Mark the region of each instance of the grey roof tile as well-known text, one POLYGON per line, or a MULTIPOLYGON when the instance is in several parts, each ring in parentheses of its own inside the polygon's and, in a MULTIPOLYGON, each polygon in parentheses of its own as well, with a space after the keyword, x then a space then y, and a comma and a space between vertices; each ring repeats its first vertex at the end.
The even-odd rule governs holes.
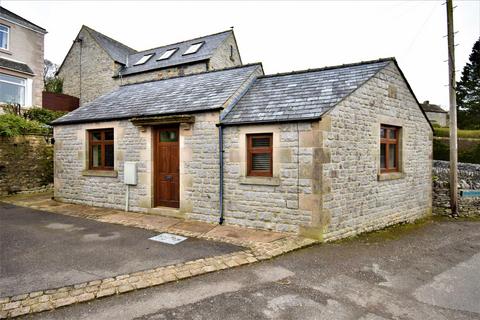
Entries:
POLYGON ((220 109, 225 103, 239 88, 262 65, 256 64, 233 68, 155 81, 126 85, 106 94, 83 106, 54 121, 53 125, 72 123, 93 122, 137 117, 178 114, 220 109))
POLYGON ((126 64, 127 60, 127 56, 131 55, 136 53, 137 51, 99 32, 87 26, 83 26, 92 36, 114 61, 124 64, 126 64))
POLYGON ((372 61, 326 68, 259 77, 246 93, 229 113, 224 116, 221 123, 228 124, 234 124, 264 122, 273 122, 317 119, 377 73, 394 59, 382 59, 372 61))
POLYGON ((0 67, 28 74, 33 75, 34 73, 30 67, 26 64, 19 62, 3 58, 0 58, 0 67))
POLYGON ((122 76, 126 76, 147 71, 169 67, 182 64, 186 64, 200 61, 207 60, 212 56, 214 52, 228 36, 229 36, 234 32, 231 30, 218 33, 164 46, 143 51, 129 55, 127 67, 121 72, 122 76), (196 53, 184 55, 182 54, 193 44, 199 43, 202 42, 204 43, 196 53), (167 50, 177 48, 179 49, 168 59, 158 61, 156 60, 164 54, 167 50), (134 64, 144 56, 153 53, 155 54, 145 64, 134 66, 134 64))
POLYGON ((0 18, 5 18, 3 19, 9 20, 15 23, 38 32, 45 34, 47 33, 46 29, 43 28, 35 24, 16 14, 0 6, 0 18))

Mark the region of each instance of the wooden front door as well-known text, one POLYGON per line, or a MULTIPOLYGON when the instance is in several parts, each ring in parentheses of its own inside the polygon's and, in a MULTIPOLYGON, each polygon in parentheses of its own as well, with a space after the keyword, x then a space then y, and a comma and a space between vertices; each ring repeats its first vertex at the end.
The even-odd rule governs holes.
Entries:
POLYGON ((154 139, 154 196, 154 206, 162 206, 179 208, 179 127, 177 126, 162 127, 155 130, 154 139))

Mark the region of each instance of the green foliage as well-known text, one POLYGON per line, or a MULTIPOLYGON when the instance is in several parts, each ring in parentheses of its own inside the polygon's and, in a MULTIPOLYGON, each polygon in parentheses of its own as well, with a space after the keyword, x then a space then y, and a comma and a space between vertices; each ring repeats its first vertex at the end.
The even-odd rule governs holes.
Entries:
POLYGON ((41 108, 36 107, 34 108, 29 109, 24 113, 24 117, 29 120, 36 121, 37 121, 44 124, 49 124, 56 119, 66 114, 66 112, 58 111, 53 111, 41 108))
MULTIPOLYGON (((475 138, 480 139, 480 130, 457 130, 457 134, 458 138, 475 138)), ((449 128, 439 127, 440 128, 434 127, 434 136, 441 137, 449 137, 449 128)))
POLYGON ((48 92, 55 93, 62 93, 63 91, 63 79, 56 77, 51 77, 53 78, 49 78, 45 79, 44 84, 44 90, 48 92))
POLYGON ((50 132, 50 128, 40 122, 27 120, 23 117, 11 114, 4 114, 0 116, 0 136, 11 137, 26 134, 47 134, 50 132))
MULTIPOLYGON (((468 163, 475 163, 480 164, 480 141, 471 141, 459 140, 458 159, 459 162, 468 163)), ((444 140, 434 139, 433 144, 433 160, 442 160, 449 161, 449 139, 444 140)))
POLYGON ((458 127, 462 129, 480 129, 480 37, 474 45, 469 58, 469 62, 464 67, 460 81, 457 84, 457 99, 458 127))

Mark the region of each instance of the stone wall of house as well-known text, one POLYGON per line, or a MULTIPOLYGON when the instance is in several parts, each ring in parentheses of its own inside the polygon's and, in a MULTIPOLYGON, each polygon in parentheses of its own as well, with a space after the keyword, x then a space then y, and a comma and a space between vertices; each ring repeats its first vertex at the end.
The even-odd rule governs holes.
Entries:
POLYGON ((409 90, 396 66, 391 63, 338 105, 320 122, 322 147, 321 183, 322 191, 319 231, 323 231, 323 239, 328 240, 350 236, 405 221, 410 221, 431 214, 432 200, 432 131, 414 97, 409 90), (401 127, 400 138, 400 173, 380 174, 380 124, 392 125, 401 127))
POLYGON ((150 191, 151 154, 150 129, 143 132, 129 121, 112 121, 95 123, 66 125, 54 127, 55 147, 55 179, 54 183, 55 191, 54 197, 60 201, 119 209, 125 208, 126 187, 123 181, 123 161, 138 161, 138 185, 130 187, 130 210, 135 211, 146 211, 142 207, 145 202, 149 203, 151 198, 150 191), (93 172, 87 170, 88 162, 87 129, 114 128, 114 134, 114 176, 92 176, 93 172))
POLYGON ((2 73, 8 74, 23 78, 32 78, 32 99, 31 104, 26 105, 26 107, 35 106, 42 106, 42 101, 43 79, 42 77, 44 65, 44 34, 10 22, 10 21, 0 18, 0 24, 10 27, 9 42, 9 46, 8 50, 0 50, 0 57, 11 60, 18 61, 27 64, 32 70, 35 76, 26 76, 25 74, 6 69, 2 69, 2 73))
POLYGON ((199 73, 207 71, 207 62, 201 62, 188 65, 157 70, 141 73, 120 77, 115 78, 115 82, 117 86, 124 84, 129 84, 141 82, 157 80, 169 78, 179 76, 192 74, 199 73))
MULTIPOLYGON (((451 212, 450 208, 449 179, 450 170, 448 161, 443 161, 435 160, 433 163, 433 213, 441 215, 449 215, 451 212)), ((459 190, 480 190, 480 164, 458 163, 458 172, 459 190)), ((480 197, 461 197, 459 194, 459 214, 462 216, 480 216, 480 197)))
POLYGON ((279 231, 298 232, 300 227, 310 224, 312 216, 311 196, 314 188, 314 181, 312 175, 314 152, 311 136, 313 128, 311 123, 291 123, 275 125, 254 125, 230 127, 226 127, 224 133, 224 153, 225 157, 224 180, 224 211, 226 223, 248 227, 279 231), (246 135, 254 133, 273 133, 273 177, 246 177, 246 135))
POLYGON ((214 53, 210 60, 209 65, 209 70, 220 69, 242 65, 240 54, 233 34, 226 39, 224 41, 217 49, 214 53))
POLYGON ((448 125, 448 113, 432 112, 426 112, 426 114, 428 118, 431 122, 433 124, 437 124, 443 127, 449 126, 448 125))
POLYGON ((55 198, 60 201, 120 209, 125 208, 126 187, 123 182, 124 161, 134 161, 138 163, 138 185, 130 187, 130 211, 134 211, 167 214, 194 219, 213 221, 218 212, 218 129, 215 125, 218 121, 218 111, 195 114, 195 124, 180 124, 180 210, 153 209, 153 176, 152 127, 136 127, 129 121, 116 121, 56 126, 54 130, 55 144, 55 198), (88 162, 87 129, 114 128, 114 171, 106 175, 87 170, 88 162))
POLYGON ((79 38, 83 39, 82 42, 74 42, 59 71, 58 76, 64 80, 63 87, 63 93, 80 98, 80 105, 87 103, 101 95, 110 91, 119 86, 112 77, 119 67, 112 59, 98 44, 86 30, 82 29, 79 34, 79 38))
POLYGON ((53 147, 50 143, 50 137, 30 135, 10 137, 0 137, 0 195, 31 191, 41 191, 49 187, 53 181, 53 147))

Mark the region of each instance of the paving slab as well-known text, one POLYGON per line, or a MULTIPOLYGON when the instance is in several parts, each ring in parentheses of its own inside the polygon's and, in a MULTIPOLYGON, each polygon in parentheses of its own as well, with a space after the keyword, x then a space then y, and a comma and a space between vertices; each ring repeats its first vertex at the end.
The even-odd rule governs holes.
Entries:
POLYGON ((218 237, 222 237, 238 239, 244 241, 261 242, 266 243, 281 239, 287 236, 284 234, 272 232, 242 228, 231 226, 217 226, 206 234, 207 236, 218 237))
POLYGON ((178 223, 173 226, 173 228, 186 231, 203 234, 208 232, 216 227, 215 225, 210 224, 201 222, 193 221, 184 221, 178 223))
POLYGON ((176 264, 193 260, 236 252, 244 248, 235 245, 195 238, 190 238, 176 245, 171 245, 153 241, 148 239, 159 232, 124 226, 75 217, 51 213, 0 202, 0 297, 64 286, 158 267, 176 264))

